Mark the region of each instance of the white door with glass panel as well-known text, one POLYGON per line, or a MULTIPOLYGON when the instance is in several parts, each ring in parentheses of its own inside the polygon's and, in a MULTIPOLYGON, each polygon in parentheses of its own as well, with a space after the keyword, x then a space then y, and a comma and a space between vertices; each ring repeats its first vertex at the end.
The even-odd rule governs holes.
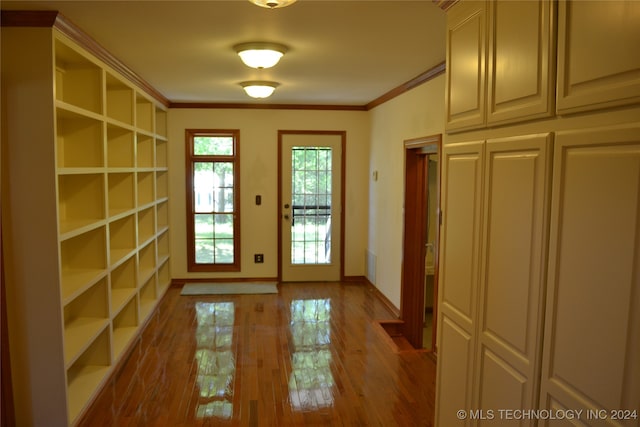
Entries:
POLYGON ((281 269, 283 281, 340 281, 341 261, 341 174, 342 150, 344 133, 283 133, 281 135, 281 231, 281 269))

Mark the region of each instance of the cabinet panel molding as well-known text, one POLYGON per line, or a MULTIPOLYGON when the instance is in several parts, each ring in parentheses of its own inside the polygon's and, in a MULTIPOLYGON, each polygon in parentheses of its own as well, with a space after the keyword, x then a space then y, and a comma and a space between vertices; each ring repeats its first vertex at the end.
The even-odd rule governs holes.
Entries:
POLYGON ((438 348, 449 356, 445 359, 441 359, 437 365, 438 375, 438 382, 436 386, 436 411, 435 418, 437 426, 466 426, 465 421, 456 416, 457 410, 470 408, 471 400, 471 375, 473 360, 473 337, 448 316, 443 315, 440 323, 438 337, 438 348))
POLYGON ((483 1, 475 2, 458 2, 447 15, 447 64, 445 109, 447 130, 460 130, 480 127, 484 124, 486 103, 485 98, 486 37, 486 12, 487 4, 483 1))
POLYGON ((549 116, 553 113, 555 62, 555 41, 553 37, 554 3, 549 1, 496 1, 490 3, 488 64, 487 95, 488 101, 487 124, 496 124, 549 116))
POLYGON ((640 26, 637 19, 640 14, 640 2, 632 0, 611 1, 581 1, 561 0, 559 4, 558 17, 558 54, 557 109, 559 114, 592 110, 636 103, 640 102, 640 56, 637 51, 640 44, 640 26))
POLYGON ((482 201, 482 182, 483 142, 476 142, 445 147, 443 151, 443 192, 446 196, 442 199, 443 219, 442 233, 441 261, 440 280, 447 285, 442 286, 440 308, 447 311, 450 316, 455 316, 458 322, 466 326, 470 332, 475 322, 476 284, 478 279, 481 205, 482 201))
POLYGON ((639 221, 640 215, 640 126, 634 125, 581 131, 559 132, 556 140, 549 262, 547 306, 542 381, 541 402, 553 398, 570 407, 580 405, 595 409, 636 409, 640 396, 640 319, 640 296, 637 274, 640 263, 639 221))

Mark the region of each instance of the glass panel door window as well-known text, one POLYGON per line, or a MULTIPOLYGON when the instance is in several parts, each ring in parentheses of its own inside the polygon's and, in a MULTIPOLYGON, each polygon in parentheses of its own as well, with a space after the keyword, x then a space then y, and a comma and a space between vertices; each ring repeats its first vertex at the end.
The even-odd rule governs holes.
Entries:
POLYGON ((187 172, 188 194, 188 251, 189 271, 238 271, 240 267, 239 253, 238 186, 238 131, 188 131, 189 168, 187 172))

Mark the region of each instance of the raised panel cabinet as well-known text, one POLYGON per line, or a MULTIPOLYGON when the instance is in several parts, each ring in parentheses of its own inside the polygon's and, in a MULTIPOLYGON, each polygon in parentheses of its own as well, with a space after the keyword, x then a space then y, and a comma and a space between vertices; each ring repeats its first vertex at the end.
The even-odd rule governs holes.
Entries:
POLYGON ((487 71, 487 124, 492 125, 549 116, 554 112, 555 40, 553 36, 555 3, 551 1, 526 0, 528 1, 494 1, 489 4, 489 40, 487 71))
MULTIPOLYGON (((485 157, 481 265, 478 318, 474 400, 472 407, 486 411, 504 408, 533 409, 537 407, 544 306, 549 194, 551 134, 542 134, 487 140, 485 157)), ((497 417, 493 420, 486 420, 487 425, 503 426, 505 421, 497 417)), ((520 425, 536 425, 533 419, 522 421, 520 425)))
POLYGON ((554 113, 555 40, 554 35, 555 3, 550 1, 525 0, 521 1, 497 0, 493 1, 462 1, 455 4, 447 13, 447 76, 445 102, 446 128, 450 133, 549 116, 554 113))
POLYGON ((636 103, 640 102, 640 55, 637 50, 640 45, 640 2, 634 0, 602 1, 583 1, 561 0, 558 7, 558 67, 557 106, 558 114, 586 111, 636 103))
POLYGON ((443 147, 442 190, 442 205, 443 219, 441 239, 440 278, 441 287, 438 293, 440 317, 438 321, 438 344, 439 354, 447 355, 439 359, 437 367, 436 402, 436 425, 447 426, 461 426, 465 423, 456 417, 456 410, 471 407, 476 328, 477 288, 480 260, 480 237, 482 206, 482 182, 484 150, 484 142, 472 142, 443 147))
MULTIPOLYGON (((546 318, 540 404, 544 408, 560 407, 607 412, 619 409, 639 410, 640 394, 640 289, 638 279, 640 264, 640 248, 638 243, 640 210, 640 125, 636 124, 605 128, 558 132, 555 148, 546 318)), ((638 419, 622 421, 609 417, 596 425, 611 426, 638 426, 638 419)))
POLYGON ((484 1, 458 2, 447 14, 446 60, 447 66, 446 82, 445 113, 447 130, 459 130, 480 127, 485 123, 486 110, 485 89, 486 55, 486 35, 487 3, 484 1))

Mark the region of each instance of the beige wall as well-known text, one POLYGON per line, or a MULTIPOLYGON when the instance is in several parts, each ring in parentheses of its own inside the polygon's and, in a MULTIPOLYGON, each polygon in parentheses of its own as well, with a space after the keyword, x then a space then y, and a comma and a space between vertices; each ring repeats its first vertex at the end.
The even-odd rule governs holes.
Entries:
POLYGON ((396 98, 377 107, 371 111, 371 131, 369 175, 369 222, 367 250, 372 256, 367 259, 375 260, 375 266, 368 265, 369 277, 380 291, 398 308, 400 308, 401 274, 403 230, 404 182, 404 140, 444 133, 444 104, 445 76, 442 75, 396 98), (377 171, 377 182, 372 178, 377 171))
POLYGON ((171 274, 174 279, 222 277, 253 278, 275 278, 277 274, 277 217, 278 213, 277 200, 277 134, 278 130, 326 130, 347 131, 346 176, 345 276, 364 276, 364 257, 367 238, 368 192, 369 113, 362 111, 329 111, 234 109, 170 109, 169 114, 170 225, 171 249, 171 274), (241 257, 242 271, 234 273, 188 273, 186 255, 185 156, 185 129, 240 129, 241 245, 241 257), (255 264, 253 258, 254 253, 264 253, 264 264, 255 264), (262 196, 262 205, 255 206, 255 198, 258 194, 262 196))

